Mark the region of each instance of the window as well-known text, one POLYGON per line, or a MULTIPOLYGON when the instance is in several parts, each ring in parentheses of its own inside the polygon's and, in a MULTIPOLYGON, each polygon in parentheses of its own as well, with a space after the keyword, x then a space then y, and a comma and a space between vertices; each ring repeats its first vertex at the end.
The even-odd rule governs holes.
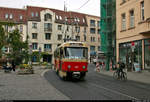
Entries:
POLYGON ((32 28, 38 29, 37 28, 37 23, 32 23, 32 28))
POLYGON ((38 59, 36 55, 33 55, 32 60, 32 62, 38 62, 38 59))
POLYGON ((86 32, 86 27, 84 27, 84 35, 86 32))
POLYGON ((90 46, 90 51, 92 51, 90 52, 95 51, 95 46, 90 46))
POLYGON ((34 13, 32 12, 31 11, 31 16, 34 17, 34 13))
POLYGON ((130 27, 134 27, 134 10, 131 10, 130 13, 130 27))
POLYGON ((83 23, 85 23, 85 19, 83 19, 83 23))
POLYGON ((146 39, 144 40, 145 48, 145 59, 144 57, 145 61, 145 69, 146 69, 150 70, 150 39, 146 39))
POLYGON ((22 14, 21 16, 20 14, 19 19, 22 20, 23 18, 22 14))
POLYGON ((97 34, 100 34, 100 29, 98 29, 97 32, 97 34))
POLYGON ((20 31, 22 34, 23 30, 23 25, 20 25, 20 31))
POLYGON ((11 13, 9 17, 11 20, 13 17, 13 15, 11 13))
POLYGON ((86 41, 86 35, 84 35, 84 41, 86 41))
POLYGON ((126 18, 125 14, 122 14, 122 30, 126 30, 126 18))
POLYGON ((80 27, 77 27, 76 25, 75 30, 78 34, 80 31, 80 27))
POLYGON ((76 36, 76 40, 79 41, 80 41, 80 36, 76 36))
POLYGON ((8 14, 5 14, 5 18, 8 19, 8 14))
POLYGON ((45 38, 46 40, 50 40, 51 38, 51 33, 45 33, 45 38))
POLYGON ((51 44, 44 44, 44 51, 50 51, 51 49, 51 44))
POLYGON ((97 21, 97 27, 100 27, 100 21, 97 21))
POLYGON ((36 43, 32 43, 32 49, 35 50, 38 48, 38 44, 36 43))
POLYGON ((5 25, 5 31, 8 32, 8 25, 5 25))
POLYGON ((59 34, 58 36, 58 40, 62 40, 62 35, 59 34))
POLYGON ((58 25, 58 30, 61 30, 62 29, 62 25, 58 25))
POLYGON ((37 33, 32 33, 32 39, 37 39, 37 33))
POLYGON ((127 1, 126 0, 122 0, 123 3, 127 1))
POLYGON ((52 31, 52 24, 50 23, 45 23, 44 26, 44 31, 52 31))
POLYGON ((143 21, 145 19, 144 14, 144 1, 142 1, 141 4, 141 20, 143 21))
POLYGON ((62 17, 60 16, 59 15, 59 19, 62 20, 62 17))
POLYGON ((52 15, 47 13, 47 14, 44 15, 44 19, 45 21, 52 20, 52 15))
POLYGON ((101 47, 99 45, 98 47, 98 51, 101 51, 101 47))
POLYGON ((90 33, 95 34, 95 28, 90 28, 90 33))
POLYGON ((58 15, 56 15, 56 19, 58 19, 58 15))
POLYGON ((95 42, 95 37, 91 37, 91 42, 95 42))
POLYGON ((90 26, 94 26, 95 28, 95 20, 90 20, 90 26))
POLYGON ((69 26, 67 24, 67 31, 69 31, 69 26))
POLYGON ((38 12, 36 12, 35 16, 38 17, 38 12))
POLYGON ((98 42, 100 42, 100 38, 98 36, 98 42))

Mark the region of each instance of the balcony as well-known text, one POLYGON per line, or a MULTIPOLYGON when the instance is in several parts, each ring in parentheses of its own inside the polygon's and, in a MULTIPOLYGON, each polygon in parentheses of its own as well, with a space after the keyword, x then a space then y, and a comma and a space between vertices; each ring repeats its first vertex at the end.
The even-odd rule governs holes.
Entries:
POLYGON ((146 35, 150 34, 150 21, 148 21, 146 20, 145 22, 141 23, 139 23, 139 28, 138 29, 140 30, 139 33, 145 35, 146 35))
POLYGON ((52 32, 52 29, 50 28, 44 28, 44 31, 47 32, 52 32))
POLYGON ((45 48, 44 51, 45 52, 52 52, 52 49, 45 48))

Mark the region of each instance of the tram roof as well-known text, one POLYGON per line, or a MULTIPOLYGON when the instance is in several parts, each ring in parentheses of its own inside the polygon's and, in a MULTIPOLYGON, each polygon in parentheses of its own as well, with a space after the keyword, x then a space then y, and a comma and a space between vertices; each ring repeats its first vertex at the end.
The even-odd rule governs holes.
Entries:
MULTIPOLYGON (((66 42, 60 45, 58 48, 63 47, 70 46, 70 44, 83 44, 80 46, 84 47, 88 47, 87 46, 85 42, 81 42, 69 41, 70 42, 66 42)), ((78 47, 78 46, 77 45, 77 47, 78 47)))

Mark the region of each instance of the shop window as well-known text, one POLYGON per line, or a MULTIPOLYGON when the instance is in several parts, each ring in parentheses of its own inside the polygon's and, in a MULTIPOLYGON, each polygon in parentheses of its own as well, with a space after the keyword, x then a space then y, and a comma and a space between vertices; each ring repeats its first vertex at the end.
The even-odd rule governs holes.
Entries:
POLYGON ((150 39, 148 39, 144 41, 145 45, 145 69, 149 69, 150 71, 150 39))

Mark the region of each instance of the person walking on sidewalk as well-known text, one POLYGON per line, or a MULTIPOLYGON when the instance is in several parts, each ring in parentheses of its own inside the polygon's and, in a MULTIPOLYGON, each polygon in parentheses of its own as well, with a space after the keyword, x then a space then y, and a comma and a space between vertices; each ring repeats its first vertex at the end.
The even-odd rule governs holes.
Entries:
POLYGON ((12 62, 12 69, 15 73, 15 68, 16 66, 14 60, 12 62))

